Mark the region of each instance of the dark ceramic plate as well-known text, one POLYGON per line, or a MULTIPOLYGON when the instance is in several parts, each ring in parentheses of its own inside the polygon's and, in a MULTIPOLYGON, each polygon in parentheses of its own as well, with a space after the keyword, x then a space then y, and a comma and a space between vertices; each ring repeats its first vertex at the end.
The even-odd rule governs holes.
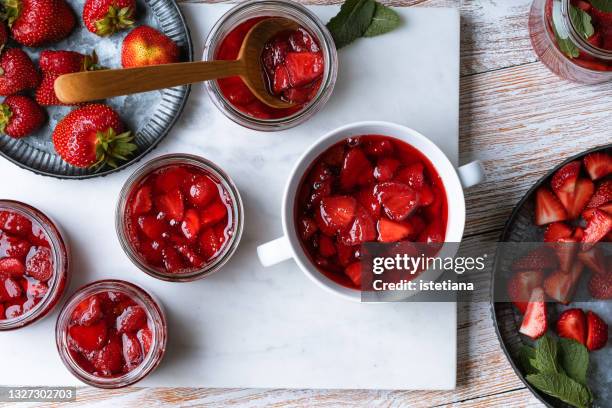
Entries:
MULTIPOLYGON (((47 109, 49 119, 46 125, 34 135, 17 140, 0 134, 0 154, 19 166, 39 174, 61 178, 78 179, 102 176, 125 168, 139 160, 156 146, 168 133, 182 112, 190 91, 190 86, 182 86, 168 89, 108 99, 106 103, 116 109, 129 129, 133 131, 138 149, 129 161, 121 163, 117 169, 106 167, 97 171, 77 168, 67 164, 56 154, 51 139, 52 131, 59 120, 65 116, 72 108, 68 107, 51 107, 47 109)), ((78 26, 69 37, 61 42, 48 47, 32 49, 24 48, 37 64, 38 55, 43 49, 72 50, 88 54, 95 49, 101 65, 111 68, 121 67, 120 57, 122 41, 128 31, 124 31, 107 38, 101 38, 89 32, 83 25, 81 16, 84 0, 68 0, 77 17, 78 26)), ((137 25, 150 25, 172 38, 180 47, 183 61, 192 60, 193 54, 190 34, 180 10, 174 0, 137 0, 137 25)))
MULTIPOLYGON (((549 407, 568 407, 570 406, 535 389, 525 380, 519 357, 519 351, 522 345, 527 343, 527 339, 518 333, 522 317, 509 302, 491 302, 492 316, 495 323, 497 335, 503 350, 516 373, 535 396, 549 407)), ((612 144, 591 149, 568 159, 553 169, 536 183, 524 196, 514 209, 508 221, 500 238, 500 242, 542 242, 542 228, 533 225, 534 201, 535 191, 542 185, 549 182, 553 174, 564 165, 574 160, 581 159, 589 153, 597 151, 607 151, 612 153, 612 144)), ((612 347, 609 346, 595 353, 590 353, 589 385, 595 396, 594 407, 612 407, 612 347)), ((608 322, 612 321, 612 302, 603 301, 595 303, 573 302, 568 307, 579 307, 595 311, 603 317, 608 322)), ((505 290, 505 285, 496 285, 495 279, 501 279, 505 282, 508 277, 501 271, 509 271, 511 268, 501 268, 499 257, 496 257, 495 270, 493 277, 491 299, 505 299, 504 295, 496 297, 495 290, 505 290)), ((567 307, 554 303, 549 303, 549 313, 556 315, 567 307)), ((586 290, 584 278, 577 291, 586 290)))

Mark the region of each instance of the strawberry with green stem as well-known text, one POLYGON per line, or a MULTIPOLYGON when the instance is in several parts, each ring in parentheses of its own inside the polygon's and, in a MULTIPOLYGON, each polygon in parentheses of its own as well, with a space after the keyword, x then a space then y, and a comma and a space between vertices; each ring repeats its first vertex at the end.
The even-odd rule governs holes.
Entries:
POLYGON ((0 107, 0 132, 14 138, 21 138, 29 135, 38 129, 44 124, 46 117, 45 111, 33 100, 30 97, 22 95, 12 95, 5 98, 0 107))
POLYGON ((136 8, 135 0, 86 0, 83 9, 83 20, 85 25, 89 31, 100 36, 109 36, 117 32, 130 27, 134 24, 134 16, 136 8))

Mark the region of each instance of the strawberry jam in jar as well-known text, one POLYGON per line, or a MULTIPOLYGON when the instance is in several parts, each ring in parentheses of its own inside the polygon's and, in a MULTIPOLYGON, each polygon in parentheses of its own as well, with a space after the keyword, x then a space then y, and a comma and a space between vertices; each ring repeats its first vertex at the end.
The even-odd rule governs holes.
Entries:
POLYGON ((237 188, 227 174, 211 162, 197 156, 181 154, 174 154, 160 157, 149 162, 136 171, 127 181, 122 190, 116 213, 116 226, 121 245, 132 262, 145 272, 157 278, 170 281, 188 281, 202 278, 221 268, 237 248, 243 230, 243 207, 237 188))
POLYGON ((605 0, 534 0, 531 7, 529 18, 530 37, 534 50, 542 62, 553 72, 563 78, 577 82, 594 84, 607 81, 612 78, 612 2, 605 0))
POLYGON ((128 282, 117 280, 102 280, 87 285, 76 292, 63 307, 58 318, 56 328, 56 343, 61 358, 66 367, 80 380, 90 385, 102 388, 117 388, 130 385, 142 379, 157 367, 165 353, 167 337, 167 326, 164 311, 157 300, 141 288, 128 282))
POLYGON ((400 242, 443 243, 446 235, 448 207, 446 192, 441 178, 428 158, 411 145, 396 138, 378 135, 364 135, 346 139, 332 146, 315 159, 303 177, 299 187, 295 205, 295 220, 302 247, 318 270, 334 282, 352 289, 361 290, 361 244, 368 242, 396 243, 400 242))
POLYGON ((304 7, 296 3, 282 0, 271 1, 249 1, 236 6, 225 14, 213 28, 206 41, 204 60, 232 60, 237 58, 245 36, 256 23, 271 17, 282 17, 295 21, 300 28, 280 32, 266 43, 261 58, 262 69, 267 82, 269 93, 295 105, 284 109, 272 108, 257 99, 240 77, 231 77, 207 82, 206 87, 215 105, 229 118, 242 125, 253 129, 267 131, 284 129, 298 125, 318 111, 329 99, 335 83, 337 72, 337 58, 336 49, 330 34, 324 24, 312 13, 304 7))
POLYGON ((0 200, 0 331, 20 328, 38 321, 52 311, 62 297, 69 280, 69 257, 67 245, 57 225, 45 215, 36 209, 26 204, 8 200, 0 200))

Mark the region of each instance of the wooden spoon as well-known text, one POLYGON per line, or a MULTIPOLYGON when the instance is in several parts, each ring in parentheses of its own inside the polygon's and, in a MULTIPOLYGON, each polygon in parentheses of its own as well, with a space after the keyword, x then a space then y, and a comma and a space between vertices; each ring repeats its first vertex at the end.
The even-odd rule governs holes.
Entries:
POLYGON ((270 94, 266 85, 261 60, 263 49, 268 40, 281 31, 298 29, 298 24, 286 18, 268 18, 254 25, 247 34, 242 44, 237 60, 222 60, 167 64, 133 68, 91 71, 72 73, 59 76, 54 83, 55 92, 60 101, 67 104, 72 104, 103 99, 116 96, 155 90, 225 77, 240 76, 247 86, 260 101, 273 108, 287 108, 295 105, 270 94))

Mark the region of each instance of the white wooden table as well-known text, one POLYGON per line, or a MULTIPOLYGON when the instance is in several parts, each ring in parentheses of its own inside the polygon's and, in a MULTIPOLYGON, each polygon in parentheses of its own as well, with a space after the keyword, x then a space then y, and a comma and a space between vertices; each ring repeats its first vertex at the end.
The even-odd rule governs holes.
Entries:
MULTIPOLYGON (((496 240, 514 205, 531 185, 548 170, 569 156, 591 147, 612 142, 612 116, 609 111, 612 100, 612 83, 595 86, 583 86, 567 82, 554 76, 538 61, 531 48, 527 27, 527 17, 531 0, 398 0, 384 3, 397 6, 438 7, 446 6, 459 7, 461 11, 462 31, 461 36, 460 161, 483 160, 489 181, 467 193, 468 216, 465 240, 474 241, 496 240)), ((458 347, 458 387, 453 391, 445 392, 285 390, 167 388, 130 388, 113 391, 79 388, 77 401, 69 406, 179 406, 201 405, 296 406, 403 406, 420 407, 457 406, 465 407, 480 406, 526 407, 542 405, 525 387, 513 371, 501 350, 495 334, 488 303, 472 303, 459 306, 458 347)), ((310 3, 331 4, 339 1, 318 0, 310 3)))

